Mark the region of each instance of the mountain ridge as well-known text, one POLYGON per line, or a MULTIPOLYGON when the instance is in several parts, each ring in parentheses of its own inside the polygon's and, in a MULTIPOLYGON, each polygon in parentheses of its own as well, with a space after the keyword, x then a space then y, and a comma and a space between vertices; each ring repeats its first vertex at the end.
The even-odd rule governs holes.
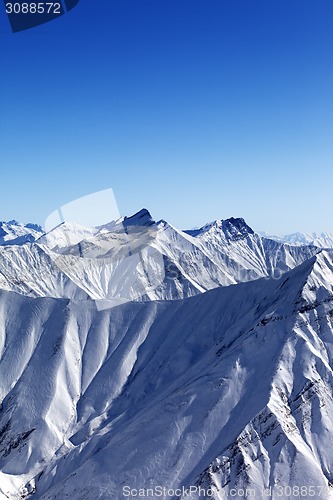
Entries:
MULTIPOLYGON (((225 219, 217 219, 204 225, 200 228, 190 229, 184 229, 183 232, 195 237, 208 231, 214 228, 222 229, 227 239, 246 237, 247 234, 256 234, 275 241, 287 243, 296 246, 316 246, 320 248, 333 248, 333 232, 318 232, 306 233, 298 232, 282 236, 269 233, 265 231, 254 231, 246 222, 242 217, 230 217, 225 219)), ((104 229, 114 228, 114 224, 122 224, 125 226, 140 226, 147 227, 155 224, 155 221, 147 208, 142 208, 137 212, 130 216, 123 216, 117 221, 111 221, 107 224, 93 228, 86 227, 86 231, 90 230, 93 235, 95 229, 100 231, 104 229)), ((1 233, 4 227, 11 228, 18 228, 31 235, 24 240, 17 239, 13 244, 17 245, 31 242, 35 240, 37 236, 41 237, 53 232, 55 228, 46 233, 40 225, 32 223, 24 224, 14 220, 8 222, 0 221, 0 245, 5 244, 1 238, 1 233)), ((76 224, 77 227, 85 227, 79 224, 76 224)), ((71 223, 65 222, 59 225, 71 223)))
POLYGON ((71 223, 63 223, 27 245, 0 247, 0 284, 4 289, 17 291, 32 296, 45 296, 71 298, 86 296, 93 299, 148 300, 167 300, 191 296, 217 287, 264 277, 277 276, 293 268, 321 250, 313 246, 295 247, 264 238, 257 234, 241 219, 232 218, 226 221, 220 221, 207 225, 194 236, 175 227, 163 220, 154 222, 149 212, 145 208, 130 218, 123 218, 98 228, 89 228, 71 223))

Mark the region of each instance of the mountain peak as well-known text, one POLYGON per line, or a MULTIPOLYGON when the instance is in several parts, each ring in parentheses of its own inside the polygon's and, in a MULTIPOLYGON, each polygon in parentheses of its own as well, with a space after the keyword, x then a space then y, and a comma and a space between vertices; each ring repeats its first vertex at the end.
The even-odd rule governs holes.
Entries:
POLYGON ((239 239, 244 237, 250 234, 255 234, 251 227, 247 225, 247 224, 243 218, 236 218, 232 217, 222 221, 222 228, 226 236, 230 239, 239 239))
POLYGON ((17 221, 14 219, 7 222, 8 227, 9 226, 21 226, 21 224, 17 221))
POLYGON ((29 224, 25 224, 25 228, 30 229, 34 231, 39 232, 44 234, 44 230, 43 229, 40 225, 32 223, 27 223, 29 224))
POLYGON ((155 222, 152 217, 150 213, 147 209, 143 208, 143 209, 133 215, 129 217, 124 217, 123 224, 125 226, 150 226, 154 224, 155 222))
POLYGON ((195 237, 208 233, 218 232, 220 236, 221 234, 228 240, 237 240, 245 238, 248 234, 255 234, 251 227, 247 225, 247 224, 243 218, 236 218, 232 217, 224 220, 217 220, 211 223, 206 224, 206 225, 199 229, 184 231, 188 234, 195 237))

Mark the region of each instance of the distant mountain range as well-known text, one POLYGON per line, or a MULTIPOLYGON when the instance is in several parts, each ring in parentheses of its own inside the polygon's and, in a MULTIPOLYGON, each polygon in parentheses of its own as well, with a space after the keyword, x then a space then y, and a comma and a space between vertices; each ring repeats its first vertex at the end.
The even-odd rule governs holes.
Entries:
POLYGON ((320 248, 333 248, 333 233, 326 232, 316 233, 303 233, 299 232, 283 236, 277 236, 271 235, 265 232, 260 232, 261 235, 275 240, 293 245, 299 245, 297 246, 305 245, 309 245, 316 246, 320 248))
POLYGON ((93 229, 66 222, 46 234, 38 226, 28 227, 13 222, 0 224, 5 233, 0 252, 0 498, 120 500, 137 491, 153 493, 150 498, 204 499, 198 488, 213 492, 209 498, 245 498, 246 489, 258 497, 292 499, 299 488, 301 498, 333 498, 333 250, 310 244, 292 244, 257 234, 241 219, 218 220, 199 229, 184 232, 161 220, 156 223, 146 209, 130 216, 93 229))

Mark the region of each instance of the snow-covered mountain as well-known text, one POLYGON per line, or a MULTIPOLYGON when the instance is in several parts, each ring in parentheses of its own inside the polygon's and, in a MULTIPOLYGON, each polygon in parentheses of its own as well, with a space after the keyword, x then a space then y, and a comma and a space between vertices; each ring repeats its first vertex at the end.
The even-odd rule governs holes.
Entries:
POLYGON ((23 225, 14 220, 7 222, 0 222, 0 245, 22 245, 26 243, 30 243, 41 237, 44 232, 40 226, 35 224, 29 224, 23 225))
POLYGON ((333 276, 333 252, 312 246, 292 246, 257 235, 242 219, 220 220, 194 231, 180 231, 164 221, 154 222, 147 210, 94 229, 65 223, 34 242, 0 247, 0 498, 44 500, 121 499, 145 492, 152 498, 204 498, 198 487, 213 494, 208 498, 246 498, 245 489, 259 497, 292 499, 303 485, 301 498, 333 498, 333 276))
POLYGON ((305 233, 299 232, 287 235, 282 236, 270 235, 265 232, 259 232, 262 236, 270 238, 277 241, 286 243, 297 246, 304 245, 310 245, 315 246, 321 248, 333 248, 333 233, 328 232, 310 233, 305 233))

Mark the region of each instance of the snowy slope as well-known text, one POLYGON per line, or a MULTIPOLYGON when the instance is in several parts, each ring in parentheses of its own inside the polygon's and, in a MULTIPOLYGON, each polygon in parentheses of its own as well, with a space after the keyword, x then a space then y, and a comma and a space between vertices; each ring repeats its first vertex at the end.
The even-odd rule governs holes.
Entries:
MULTIPOLYGON (((4 498, 20 498, 17 492, 30 491, 32 499, 124 499, 122 487, 143 488, 158 486, 172 488, 197 484, 219 488, 214 498, 223 498, 232 488, 251 487, 259 494, 264 487, 305 485, 323 489, 326 498, 332 498, 333 442, 332 342, 333 336, 333 263, 329 253, 324 250, 278 279, 263 279, 220 288, 185 300, 156 302, 131 302, 109 309, 99 310, 97 303, 91 300, 32 298, 6 291, 1 292, 0 301, 1 328, 0 371, 2 410, 0 416, 0 491, 4 498)), ((271 498, 279 498, 277 490, 271 498)))
POLYGON ((42 235, 38 240, 39 245, 45 245, 52 250, 60 252, 70 246, 77 244, 86 238, 93 236, 98 230, 95 228, 86 227, 76 223, 64 222, 47 233, 42 235))

